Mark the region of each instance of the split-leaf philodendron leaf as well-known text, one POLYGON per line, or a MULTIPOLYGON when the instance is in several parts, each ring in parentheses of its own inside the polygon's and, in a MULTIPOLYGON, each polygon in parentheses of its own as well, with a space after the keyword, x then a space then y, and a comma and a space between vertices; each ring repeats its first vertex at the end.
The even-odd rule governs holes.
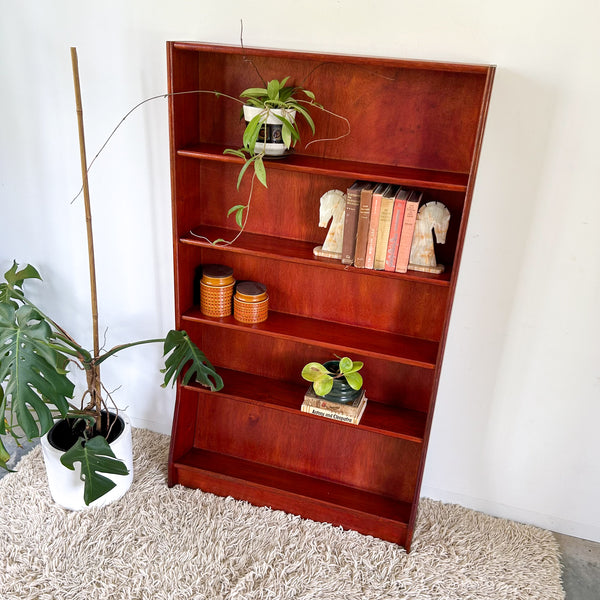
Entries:
POLYGON ((74 386, 67 377, 63 369, 64 357, 57 349, 61 346, 53 339, 51 327, 34 308, 24 305, 16 309, 11 302, 0 302, 0 352, 3 356, 0 366, 0 382, 7 381, 4 388, 5 398, 2 403, 2 413, 0 419, 5 419, 5 410, 9 407, 8 398, 10 398, 10 409, 16 417, 17 422, 29 440, 42 435, 53 425, 53 416, 48 404, 55 406, 64 417, 68 409, 68 399, 73 397, 74 386), (32 410, 38 418, 39 426, 33 415, 32 410))
POLYGON ((179 375, 183 373, 182 383, 186 385, 192 379, 214 391, 220 390, 223 386, 222 378, 215 372, 213 367, 204 354, 192 341, 185 331, 171 330, 166 336, 164 344, 165 368, 160 371, 166 374, 162 386, 166 387, 171 381, 175 382, 179 375))
POLYGON ((82 437, 66 452, 61 456, 60 460, 63 465, 71 470, 75 470, 75 462, 82 464, 80 477, 84 484, 84 503, 88 505, 108 492, 116 486, 115 482, 100 473, 127 475, 129 472, 126 466, 121 460, 117 459, 105 438, 100 435, 87 440, 82 437))

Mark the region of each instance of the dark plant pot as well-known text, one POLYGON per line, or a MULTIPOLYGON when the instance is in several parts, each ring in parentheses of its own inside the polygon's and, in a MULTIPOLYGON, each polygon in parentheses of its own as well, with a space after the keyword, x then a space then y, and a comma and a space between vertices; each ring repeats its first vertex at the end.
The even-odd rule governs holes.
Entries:
MULTIPOLYGON (((47 437, 49 444, 58 450, 65 452, 71 448, 82 434, 85 428, 85 422, 81 419, 74 417, 57 421, 48 432, 47 437)), ((110 425, 112 425, 109 436, 106 438, 109 444, 119 437, 125 427, 125 423, 121 417, 116 417, 115 413, 110 413, 110 420, 107 424, 107 411, 101 411, 101 424, 100 433, 105 437, 110 425)))
MULTIPOLYGON (((349 385, 344 377, 333 379, 333 387, 331 391, 322 398, 325 400, 345 404, 350 404, 361 394, 361 390, 355 390, 349 385)), ((324 363, 324 365, 330 373, 334 373, 338 371, 339 365, 339 361, 329 361, 324 363)))

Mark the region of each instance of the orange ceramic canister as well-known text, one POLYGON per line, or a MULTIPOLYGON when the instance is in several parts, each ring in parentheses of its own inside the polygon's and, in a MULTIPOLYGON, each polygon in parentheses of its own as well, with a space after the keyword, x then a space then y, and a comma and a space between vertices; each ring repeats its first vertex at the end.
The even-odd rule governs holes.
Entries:
POLYGON ((242 281, 237 284, 236 291, 233 301, 234 307, 234 318, 239 321, 245 323, 259 323, 265 321, 268 316, 268 297, 265 286, 261 283, 250 281, 242 281))
POLYGON ((202 266, 202 277, 200 284, 201 311, 204 315, 212 317, 225 317, 231 315, 232 309, 232 299, 235 282, 233 275, 233 269, 225 265, 212 264, 202 266))

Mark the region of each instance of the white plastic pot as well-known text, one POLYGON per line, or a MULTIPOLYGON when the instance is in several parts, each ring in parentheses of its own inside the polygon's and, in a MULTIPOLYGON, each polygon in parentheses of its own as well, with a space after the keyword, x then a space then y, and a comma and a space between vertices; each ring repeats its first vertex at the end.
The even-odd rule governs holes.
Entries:
MULTIPOLYGON (((296 114, 296 110, 278 109, 270 109, 268 115, 266 115, 266 121, 267 132, 266 139, 257 141, 255 148, 256 154, 264 151, 266 156, 281 156, 288 150, 283 142, 281 134, 282 122, 274 115, 280 115, 290 122, 294 122, 296 114)), ((245 105, 243 107, 245 121, 249 122, 257 115, 265 112, 264 108, 245 105)))
POLYGON ((53 499, 60 506, 73 511, 84 510, 89 508, 106 506, 122 497, 131 486, 133 479, 133 460, 131 426, 130 421, 125 413, 119 411, 119 417, 123 418, 124 426, 123 431, 113 442, 109 444, 116 457, 125 463, 129 471, 128 475, 103 474, 117 484, 113 489, 87 506, 83 497, 84 483, 80 478, 80 463, 75 463, 75 470, 73 471, 67 468, 59 461, 64 452, 54 447, 49 443, 47 434, 40 438, 50 491, 53 499))

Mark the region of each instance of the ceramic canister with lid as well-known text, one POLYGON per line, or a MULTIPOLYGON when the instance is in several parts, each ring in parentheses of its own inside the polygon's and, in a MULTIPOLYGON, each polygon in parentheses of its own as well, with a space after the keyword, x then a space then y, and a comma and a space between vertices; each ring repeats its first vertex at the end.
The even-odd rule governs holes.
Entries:
POLYGON ((245 323, 259 323, 265 321, 268 316, 268 296, 264 284, 252 281, 242 281, 237 284, 235 295, 233 299, 234 311, 234 318, 239 321, 245 323))
POLYGON ((202 267, 202 277, 200 284, 201 312, 205 315, 213 317, 225 317, 231 315, 232 309, 232 299, 235 282, 233 275, 233 269, 225 265, 213 264, 209 264, 202 267))

